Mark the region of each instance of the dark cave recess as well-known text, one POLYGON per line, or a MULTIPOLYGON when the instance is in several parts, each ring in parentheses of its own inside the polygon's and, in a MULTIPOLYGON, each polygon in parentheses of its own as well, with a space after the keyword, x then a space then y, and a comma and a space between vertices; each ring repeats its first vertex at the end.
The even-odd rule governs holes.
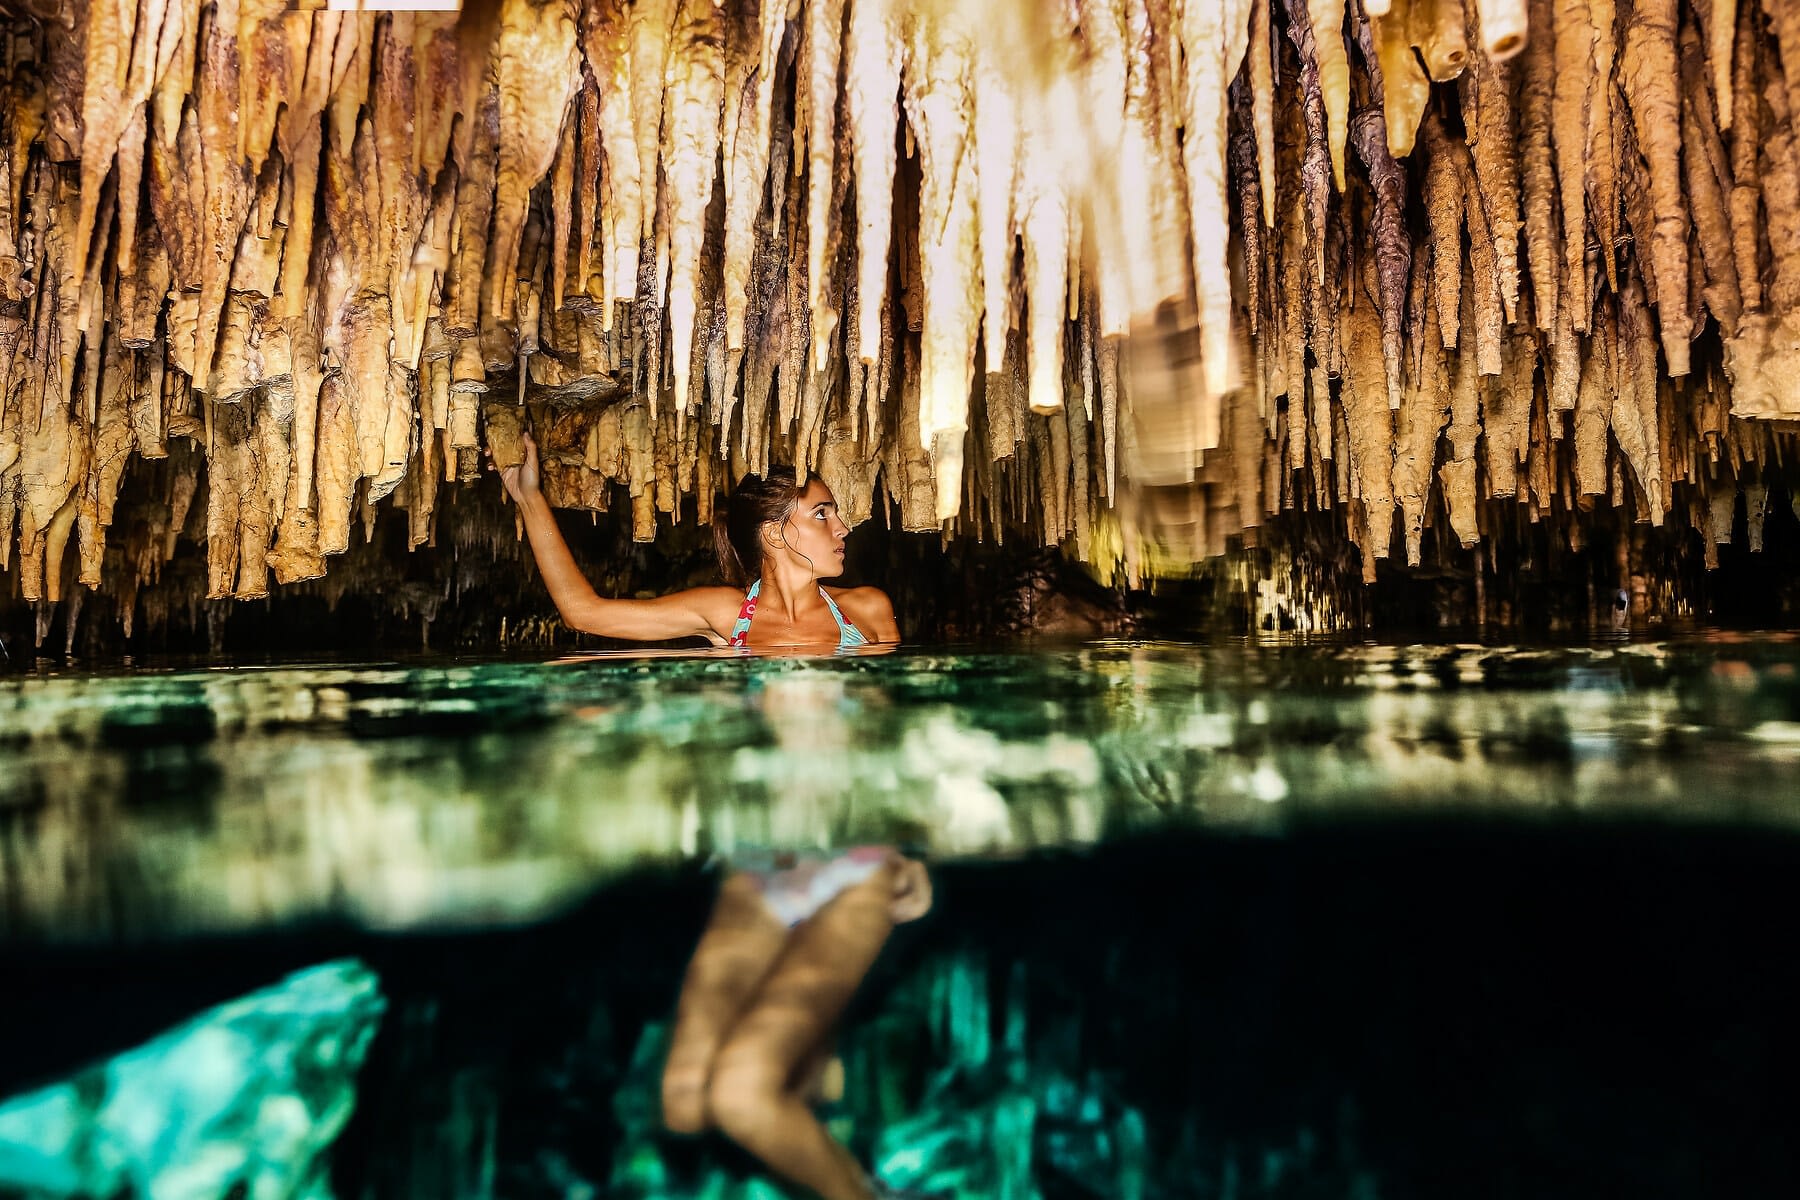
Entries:
MULTIPOLYGON (((851 535, 844 583, 881 585, 893 598, 908 642, 980 642, 1029 637, 1130 636, 1187 639, 1324 631, 1393 640, 1481 637, 1499 640, 1564 640, 1720 628, 1784 628, 1800 620, 1800 527, 1787 490, 1770 488, 1759 551, 1752 552, 1743 499, 1733 513, 1732 540, 1707 552, 1705 533, 1672 516, 1660 529, 1601 504, 1580 516, 1581 546, 1571 547, 1564 522, 1530 522, 1515 502, 1487 502, 1488 536, 1476 550, 1463 550, 1442 518, 1424 529, 1421 566, 1383 559, 1368 584, 1339 514, 1288 513, 1229 545, 1227 554, 1165 579, 1101 581, 1058 549, 1038 546, 1022 528, 997 545, 891 530, 884 507, 851 535)), ((273 588, 268 599, 205 599, 204 504, 195 502, 172 558, 154 582, 128 584, 121 552, 109 549, 105 585, 95 594, 68 578, 60 603, 32 605, 18 597, 17 572, 0 574, 0 633, 13 669, 45 661, 202 656, 270 660, 336 654, 532 651, 619 648, 626 644, 574 633, 562 626, 492 479, 445 493, 431 543, 409 550, 404 515, 381 508, 369 539, 358 536, 322 579, 273 588), (128 601, 132 618, 129 636, 119 613, 128 601)), ((709 529, 699 528, 690 499, 678 523, 663 517, 655 543, 632 542, 628 505, 600 514, 564 510, 558 517, 576 557, 602 595, 641 595, 718 582, 709 529)), ((154 500, 129 477, 115 520, 123 535, 154 500)))

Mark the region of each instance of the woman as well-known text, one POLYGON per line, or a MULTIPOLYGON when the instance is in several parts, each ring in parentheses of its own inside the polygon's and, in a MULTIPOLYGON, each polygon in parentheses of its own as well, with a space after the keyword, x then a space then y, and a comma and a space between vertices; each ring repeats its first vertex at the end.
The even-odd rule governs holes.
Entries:
POLYGON ((730 581, 749 585, 747 592, 734 587, 691 588, 648 600, 604 598, 595 593, 573 560, 540 489, 536 444, 526 434, 524 462, 500 471, 507 490, 519 505, 537 564, 564 623, 572 629, 625 640, 658 641, 703 636, 714 644, 757 649, 800 646, 844 647, 898 642, 901 635, 887 594, 876 588, 828 589, 819 581, 841 575, 848 527, 841 519, 831 490, 815 477, 802 489, 783 481, 792 475, 746 476, 715 523, 715 541, 722 570, 730 581))
MULTIPOLYGON (((836 856, 765 856, 764 861, 739 863, 723 882, 714 910, 684 977, 662 1088, 664 1120, 671 1130, 693 1134, 716 1126, 778 1173, 829 1200, 868 1200, 878 1193, 853 1158, 812 1115, 810 1100, 830 1086, 832 1029, 896 924, 920 917, 931 907, 931 888, 923 866, 886 847, 857 847, 836 856)), ((745 477, 714 525, 721 568, 739 587, 692 588, 647 601, 599 597, 578 569, 540 491, 537 448, 527 435, 523 463, 500 471, 506 490, 519 505, 538 568, 567 626, 613 638, 650 641, 703 636, 714 644, 754 649, 797 647, 840 648, 897 643, 900 635, 890 600, 877 588, 829 589, 821 581, 841 574, 847 530, 829 488, 816 478, 797 488, 787 473, 745 477)))

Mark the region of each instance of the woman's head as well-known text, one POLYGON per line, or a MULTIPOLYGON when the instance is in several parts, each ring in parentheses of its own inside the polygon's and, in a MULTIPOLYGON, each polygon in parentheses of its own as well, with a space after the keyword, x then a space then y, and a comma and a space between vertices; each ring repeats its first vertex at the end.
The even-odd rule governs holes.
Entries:
POLYGON ((761 576, 769 562, 792 562, 820 578, 831 578, 842 572, 844 539, 848 533, 830 489, 814 475, 802 486, 796 486, 792 469, 772 466, 766 476, 745 475, 714 522, 715 546, 721 569, 728 581, 742 586, 761 576))

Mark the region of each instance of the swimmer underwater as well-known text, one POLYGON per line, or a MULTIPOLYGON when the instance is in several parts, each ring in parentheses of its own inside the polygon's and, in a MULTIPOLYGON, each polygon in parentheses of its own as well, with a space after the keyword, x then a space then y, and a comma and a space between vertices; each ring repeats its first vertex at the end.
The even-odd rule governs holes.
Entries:
MULTIPOLYGON (((811 1104, 841 1091, 841 1067, 830 1049, 837 1022, 896 925, 924 916, 933 899, 925 866, 886 846, 857 846, 836 854, 764 853, 732 862, 683 981, 662 1086, 663 1122, 676 1133, 720 1130, 778 1174, 828 1200, 868 1200, 888 1195, 816 1119, 811 1104)), ((565 624, 577 630, 625 640, 658 641, 694 637, 751 651, 808 647, 824 652, 899 643, 900 633, 891 602, 878 587, 828 588, 822 581, 842 574, 847 529, 829 487, 815 477, 796 487, 791 471, 745 476, 714 521, 715 544, 722 572, 735 586, 690 588, 649 600, 602 598, 579 571, 540 488, 537 447, 527 434, 521 464, 500 470, 502 483, 520 509, 538 568, 565 624)))

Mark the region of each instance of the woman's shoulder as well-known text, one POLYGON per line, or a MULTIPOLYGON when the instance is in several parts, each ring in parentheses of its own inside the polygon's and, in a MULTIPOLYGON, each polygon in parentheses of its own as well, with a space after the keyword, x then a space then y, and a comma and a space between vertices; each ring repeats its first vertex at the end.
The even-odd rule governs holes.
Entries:
POLYGON ((878 606, 891 611, 892 603, 885 591, 875 586, 841 587, 823 585, 833 600, 841 604, 878 606))
POLYGON ((737 617, 746 595, 745 589, 728 586, 700 586, 669 594, 670 599, 678 598, 694 611, 700 614, 716 628, 722 623, 728 627, 737 617))
POLYGON ((894 619, 894 608, 886 592, 877 587, 869 586, 838 588, 827 586, 826 590, 833 600, 859 625, 872 625, 881 621, 890 621, 894 619))

